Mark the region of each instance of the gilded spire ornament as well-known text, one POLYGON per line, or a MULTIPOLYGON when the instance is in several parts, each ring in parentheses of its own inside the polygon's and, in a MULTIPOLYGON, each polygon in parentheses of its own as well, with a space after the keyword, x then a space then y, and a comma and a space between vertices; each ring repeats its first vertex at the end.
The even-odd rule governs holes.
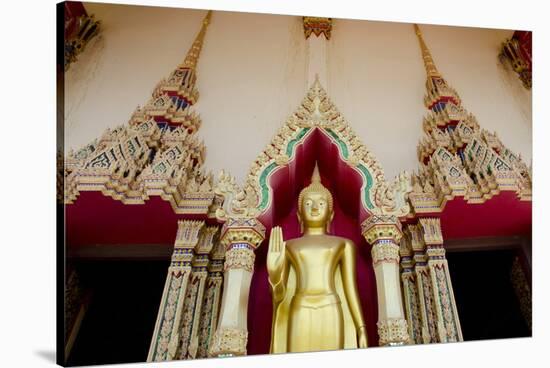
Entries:
POLYGON ((162 198, 170 202, 175 212, 179 214, 194 213, 207 213, 214 197, 212 190, 212 176, 203 171, 205 148, 204 143, 198 140, 197 132, 201 125, 201 119, 192 107, 200 97, 196 85, 196 67, 212 12, 208 11, 202 22, 201 28, 186 56, 184 61, 165 78, 161 79, 154 89, 151 97, 145 106, 136 108, 127 126, 121 126, 105 132, 102 137, 76 152, 69 153, 65 166, 67 170, 65 202, 70 204, 77 199, 81 188, 100 191, 127 204, 141 204, 152 195, 161 195, 158 193, 171 193, 162 198))
POLYGON ((182 64, 179 65, 179 68, 186 68, 195 69, 201 52, 207 28, 210 22, 212 14, 212 10, 209 10, 203 20, 201 28, 186 56, 182 64))
POLYGON ((446 199, 461 196, 470 203, 483 203, 501 190, 516 191, 521 200, 531 200, 531 181, 529 171, 519 156, 513 153, 501 143, 496 134, 492 134, 480 128, 475 116, 465 109, 456 90, 449 85, 437 68, 417 24, 413 24, 418 39, 427 75, 424 103, 429 112, 423 122, 424 135, 417 148, 421 168, 415 180, 425 187, 433 188, 431 204, 424 203, 426 191, 419 192, 418 201, 415 192, 408 195, 416 211, 440 212, 443 208, 445 201, 437 197, 436 193, 445 193, 446 199))
POLYGON ((196 70, 199 56, 202 49, 207 28, 211 20, 212 11, 208 11, 202 22, 201 28, 194 40, 193 44, 189 49, 183 62, 178 65, 172 72, 167 79, 162 79, 156 87, 153 93, 153 97, 145 107, 145 113, 156 117, 155 119, 161 128, 166 128, 173 129, 182 125, 190 133, 195 132, 200 126, 200 119, 188 108, 197 102, 199 97, 199 92, 196 86, 197 75, 196 70))
POLYGON ((442 77, 438 70, 434 62, 431 54, 424 40, 421 32, 417 24, 414 24, 414 29, 419 41, 423 59, 426 71, 428 77, 442 77))

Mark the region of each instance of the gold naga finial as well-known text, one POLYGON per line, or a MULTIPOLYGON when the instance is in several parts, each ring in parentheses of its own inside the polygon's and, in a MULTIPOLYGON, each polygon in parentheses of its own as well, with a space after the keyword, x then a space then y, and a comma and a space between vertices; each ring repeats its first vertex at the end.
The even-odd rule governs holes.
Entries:
POLYGON ((418 38, 426 71, 428 77, 442 77, 438 70, 434 62, 431 54, 424 40, 421 32, 417 24, 414 24, 415 32, 418 38))
POLYGON ((201 29, 195 39, 185 58, 184 62, 178 67, 183 68, 190 68, 195 69, 197 64, 198 59, 202 48, 204 39, 206 32, 206 30, 210 22, 212 14, 212 10, 209 10, 203 20, 202 23, 201 29))

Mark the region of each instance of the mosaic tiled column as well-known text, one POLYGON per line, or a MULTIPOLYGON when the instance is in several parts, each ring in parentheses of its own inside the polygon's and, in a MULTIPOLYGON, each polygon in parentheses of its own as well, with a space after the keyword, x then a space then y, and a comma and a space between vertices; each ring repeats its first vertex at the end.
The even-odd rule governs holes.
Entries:
POLYGON ((154 332, 148 356, 147 361, 163 361, 176 359, 180 341, 180 335, 183 319, 185 300, 187 292, 190 276, 192 272, 192 264, 194 253, 194 249, 198 242, 199 238, 199 233, 204 224, 204 221, 196 221, 180 220, 178 223, 178 229, 171 261, 168 272, 159 310, 154 332))
POLYGON ((82 283, 78 271, 69 263, 67 263, 65 272, 67 276, 64 289, 65 293, 64 308, 65 324, 64 322, 65 332, 65 342, 64 359, 65 363, 70 356, 72 348, 77 337, 83 320, 87 312, 92 295, 91 290, 85 287, 82 283))
POLYGON ((443 245, 443 238, 441 230, 440 218, 420 218, 419 223, 422 228, 423 239, 426 246, 426 252, 428 259, 428 265, 431 280, 436 320, 437 324, 438 342, 450 342, 463 341, 463 339, 450 277, 448 269, 448 263, 445 257, 445 251, 443 245))
POLYGON ((254 251, 265 238, 265 228, 260 222, 253 218, 229 218, 222 229, 221 240, 225 247, 224 283, 222 301, 219 320, 210 353, 211 356, 225 356, 246 355, 246 350, 248 333, 247 324, 247 315, 249 291, 254 267, 255 256, 254 251))
POLYGON ((199 340, 199 327, 201 311, 203 304, 204 293, 208 274, 209 254, 213 247, 213 239, 215 234, 218 230, 218 226, 207 226, 202 228, 198 243, 195 249, 195 255, 192 262, 192 271, 189 282, 185 300, 181 333, 180 350, 178 354, 180 359, 194 359, 197 353, 199 340))
POLYGON ((199 328, 199 344, 197 354, 197 358, 204 358, 208 356, 209 347, 210 347, 218 320, 219 315, 223 281, 223 270, 225 255, 225 250, 223 245, 217 237, 214 242, 214 247, 210 254, 210 261, 208 265, 208 276, 206 282, 205 292, 201 312, 199 328))
POLYGON ((402 235, 400 221, 394 216, 372 215, 362 223, 362 233, 368 243, 372 245, 371 251, 377 287, 378 305, 378 324, 379 346, 408 344, 409 338, 404 314, 399 272, 399 242, 402 235))
POLYGON ((521 256, 516 256, 513 262, 511 272, 510 271, 511 282, 520 306, 520 310, 530 331, 532 331, 532 303, 531 286, 520 259, 521 256))
POLYGON ((420 314, 420 309, 416 276, 414 269, 414 263, 413 252, 410 239, 410 235, 405 231, 400 244, 401 279, 403 290, 403 294, 406 317, 408 325, 408 329, 411 343, 420 344, 423 342, 422 337, 422 324, 420 314))
POLYGON ((421 320, 421 331, 422 343, 426 344, 438 341, 436 325, 436 319, 434 305, 432 288, 425 243, 424 242, 420 224, 406 225, 405 233, 409 240, 413 252, 414 270, 418 295, 420 320, 421 320))

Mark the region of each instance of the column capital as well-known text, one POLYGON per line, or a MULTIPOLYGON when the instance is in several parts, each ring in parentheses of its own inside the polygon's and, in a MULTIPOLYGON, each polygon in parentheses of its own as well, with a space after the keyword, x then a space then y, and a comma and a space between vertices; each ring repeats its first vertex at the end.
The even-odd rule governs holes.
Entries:
POLYGON ((404 231, 404 235, 401 240, 399 247, 399 251, 400 261, 403 271, 402 276, 409 276, 413 275, 414 261, 414 257, 413 259, 414 254, 413 250, 411 246, 410 238, 410 234, 405 233, 404 231))
POLYGON ((378 240, 387 239, 399 244, 399 242, 402 236, 402 227, 400 222, 396 216, 382 215, 372 215, 364 221, 361 226, 363 236, 364 236, 368 243, 372 244, 378 240))
POLYGON ((192 260, 193 272, 201 272, 208 273, 208 266, 211 261, 211 257, 209 255, 211 252, 214 245, 214 238, 218 230, 218 226, 206 226, 201 229, 197 245, 194 249, 195 255, 192 260))
POLYGON ((371 250, 371 255, 374 266, 382 262, 398 264, 400 259, 399 252, 399 246, 391 240, 375 240, 375 244, 373 246, 371 250))
POLYGON ((221 242, 219 238, 217 238, 214 243, 215 243, 210 253, 210 258, 213 260, 219 260, 223 261, 225 257, 225 248, 221 242))
POLYGON ((255 255, 254 251, 250 248, 242 247, 233 247, 227 251, 225 259, 224 267, 224 271, 231 269, 243 269, 249 272, 253 272, 255 259, 255 255))
POLYGON ((403 231, 403 236, 400 242, 399 247, 399 252, 401 257, 412 257, 414 253, 411 243, 411 238, 410 233, 406 232, 408 231, 403 231))
POLYGON ((175 248, 188 248, 192 249, 196 246, 199 239, 200 230, 204 226, 205 222, 196 220, 178 220, 178 228, 174 245, 175 248))
POLYGON ((214 246, 216 234, 218 230, 218 226, 214 225, 215 226, 206 226, 202 228, 200 233, 199 240, 197 246, 195 250, 197 254, 209 254, 212 250, 214 246))
POLYGON ((405 227, 405 232, 410 239, 410 243, 413 251, 416 252, 421 252, 425 250, 425 245, 422 232, 422 228, 420 224, 410 224, 405 227))
POLYGON ((244 244, 255 250, 261 243, 264 239, 266 230, 264 225, 258 220, 252 217, 229 217, 223 226, 221 234, 221 241, 227 250, 236 244, 244 244))
POLYGON ((184 220, 178 220, 178 228, 170 265, 169 270, 178 276, 186 270, 191 270, 193 259, 194 261, 194 249, 196 248, 199 241, 199 233, 204 225, 204 221, 184 220))
POLYGON ((422 229, 424 241, 426 245, 443 245, 443 235, 442 235, 440 219, 438 218, 431 218, 425 217, 427 218, 419 218, 419 224, 422 229))

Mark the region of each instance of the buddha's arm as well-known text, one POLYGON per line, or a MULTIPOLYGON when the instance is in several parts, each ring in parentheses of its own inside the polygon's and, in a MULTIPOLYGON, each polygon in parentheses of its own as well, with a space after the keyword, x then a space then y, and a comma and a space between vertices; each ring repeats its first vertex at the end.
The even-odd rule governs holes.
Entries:
POLYGON ((269 280, 272 292, 273 302, 276 304, 280 303, 284 298, 286 290, 286 287, 288 279, 290 264, 285 256, 283 267, 281 271, 277 274, 269 274, 269 280))
POLYGON ((272 292, 273 302, 277 304, 284 299, 285 292, 289 271, 289 264, 286 253, 286 244, 283 239, 282 230, 280 227, 273 227, 270 238, 267 259, 267 263, 268 277, 272 292))
POLYGON ((356 252, 354 243, 350 240, 346 239, 345 245, 341 261, 341 270, 344 290, 351 314, 360 339, 360 345, 363 345, 361 340, 364 338, 364 346, 358 346, 361 347, 366 347, 366 328, 362 313, 362 310, 358 293, 356 279, 356 252))

